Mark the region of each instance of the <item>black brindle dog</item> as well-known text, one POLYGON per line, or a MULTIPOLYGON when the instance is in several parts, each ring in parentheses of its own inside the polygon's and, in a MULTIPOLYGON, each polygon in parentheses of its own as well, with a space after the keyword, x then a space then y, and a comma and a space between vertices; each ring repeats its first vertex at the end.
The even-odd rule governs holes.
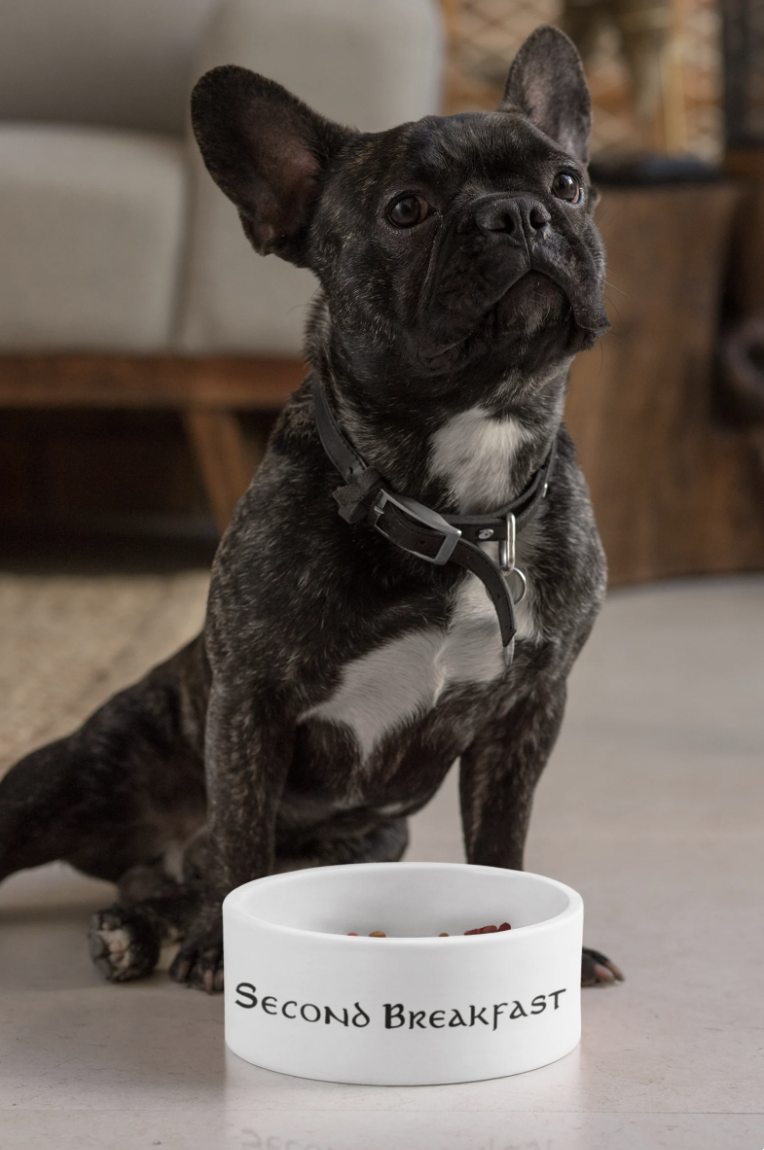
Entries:
MULTIPOLYGON (((499 111, 428 118, 369 135, 326 121, 274 82, 235 66, 217 68, 199 81, 192 100, 194 130, 210 173, 236 206, 253 247, 314 270, 322 287, 307 330, 311 376, 290 400, 274 432, 265 458, 216 554, 204 634, 144 679, 110 700, 74 734, 32 753, 12 769, 0 785, 0 877, 59 858, 87 873, 118 883, 119 902, 96 916, 90 933, 93 958, 107 977, 120 982, 150 973, 167 936, 182 939, 171 975, 210 991, 223 986, 221 900, 237 884, 286 868, 400 858, 407 844, 407 817, 428 802, 457 758, 467 858, 473 863, 520 869, 533 792, 561 726, 568 673, 594 622, 605 588, 605 566, 585 484, 561 419, 571 358, 609 327, 602 299, 605 263, 586 169, 591 106, 578 55, 564 34, 548 26, 533 33, 515 59, 499 111)), ((612 981, 618 970, 597 952, 583 951, 583 982, 612 981)))

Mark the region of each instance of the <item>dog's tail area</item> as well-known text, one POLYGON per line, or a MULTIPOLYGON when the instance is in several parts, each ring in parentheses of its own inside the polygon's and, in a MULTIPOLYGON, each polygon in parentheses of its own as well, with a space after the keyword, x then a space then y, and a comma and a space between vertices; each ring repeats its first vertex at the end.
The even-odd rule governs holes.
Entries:
POLYGON ((62 859, 93 876, 116 882, 129 867, 160 860, 169 843, 188 835, 204 821, 203 736, 209 674, 201 636, 139 682, 111 698, 74 733, 32 752, 14 766, 0 782, 0 880, 19 870, 62 859))

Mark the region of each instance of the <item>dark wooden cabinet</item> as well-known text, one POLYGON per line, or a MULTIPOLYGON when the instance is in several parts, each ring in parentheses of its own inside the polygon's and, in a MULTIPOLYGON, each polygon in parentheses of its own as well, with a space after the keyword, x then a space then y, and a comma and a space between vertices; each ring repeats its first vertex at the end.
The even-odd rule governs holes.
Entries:
POLYGON ((598 219, 608 250, 608 310, 614 327, 593 350, 579 356, 574 364, 566 415, 589 486, 609 563, 611 586, 691 574, 760 570, 764 565, 764 478, 755 437, 743 429, 725 426, 717 416, 714 395, 714 366, 733 218, 740 193, 732 183, 635 190, 607 189, 598 208, 598 219))

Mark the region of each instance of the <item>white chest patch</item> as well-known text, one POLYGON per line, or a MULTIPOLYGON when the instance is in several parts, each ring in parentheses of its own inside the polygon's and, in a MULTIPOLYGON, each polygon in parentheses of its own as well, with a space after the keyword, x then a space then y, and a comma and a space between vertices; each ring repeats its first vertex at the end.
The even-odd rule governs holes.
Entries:
POLYGON ((510 463, 520 447, 531 438, 531 432, 513 417, 497 419, 480 407, 475 407, 451 418, 432 436, 431 474, 445 479, 463 511, 490 512, 508 502, 514 494, 510 488, 510 463))
MULTIPOLYGON (((299 720, 317 719, 347 725, 355 735, 364 758, 368 758, 383 737, 431 710, 449 686, 488 683, 504 672, 504 660, 496 614, 482 583, 472 575, 460 590, 455 611, 448 629, 428 628, 410 632, 347 664, 344 668, 340 685, 329 699, 304 713, 299 720)), ((532 631, 532 615, 518 612, 519 636, 529 623, 532 631)))

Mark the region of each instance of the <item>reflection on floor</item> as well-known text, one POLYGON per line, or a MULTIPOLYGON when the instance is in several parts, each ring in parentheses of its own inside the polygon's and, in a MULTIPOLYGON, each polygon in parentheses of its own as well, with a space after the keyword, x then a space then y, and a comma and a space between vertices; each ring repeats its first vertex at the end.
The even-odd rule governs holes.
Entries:
MULTIPOLYGON (((174 1150, 627 1150, 713 1150, 764 1147, 764 1003, 762 999, 763 750, 764 578, 669 584, 613 594, 572 678, 567 724, 536 798, 527 865, 574 885, 586 899, 588 941, 622 964, 628 980, 621 988, 583 992, 584 1037, 580 1050, 556 1064, 520 1077, 459 1086, 397 1089, 352 1087, 287 1078, 245 1064, 223 1050, 222 1001, 170 985, 165 974, 119 988, 102 983, 90 965, 83 939, 89 912, 110 898, 110 889, 55 866, 14 877, 0 890, 0 1145, 3 1150, 132 1150, 159 1145, 174 1150)), ((192 633, 203 611, 204 576, 191 573, 164 576, 0 578, 2 752, 6 760, 33 741, 69 727, 102 697, 192 633)), ((454 777, 414 822, 410 858, 459 860, 461 853, 454 777)))

